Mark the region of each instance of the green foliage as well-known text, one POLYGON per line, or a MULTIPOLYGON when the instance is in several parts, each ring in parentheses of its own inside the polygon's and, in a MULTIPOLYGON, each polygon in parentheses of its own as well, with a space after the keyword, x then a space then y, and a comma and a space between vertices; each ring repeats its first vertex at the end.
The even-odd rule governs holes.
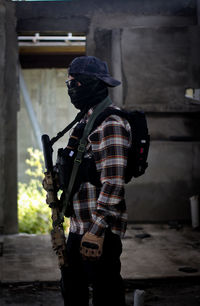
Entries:
MULTIPOLYGON (((18 183, 18 212, 19 228, 19 232, 23 232, 31 234, 45 234, 51 231, 52 225, 51 214, 51 210, 46 203, 46 192, 43 188, 42 185, 44 162, 43 155, 41 151, 32 148, 28 148, 28 152, 30 156, 30 158, 26 160, 26 164, 30 167, 25 172, 31 177, 28 183, 18 183)), ((64 227, 66 230, 68 227, 68 220, 65 220, 64 227)))

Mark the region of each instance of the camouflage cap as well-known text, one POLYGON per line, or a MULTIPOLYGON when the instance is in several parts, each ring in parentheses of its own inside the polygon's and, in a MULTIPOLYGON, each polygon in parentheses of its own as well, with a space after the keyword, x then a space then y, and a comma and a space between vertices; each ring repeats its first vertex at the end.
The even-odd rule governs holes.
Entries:
POLYGON ((73 60, 69 66, 69 72, 68 70, 69 75, 78 74, 83 74, 91 76, 94 76, 101 80, 107 84, 107 86, 113 87, 117 86, 121 84, 121 82, 111 77, 109 73, 107 63, 102 61, 99 59, 93 56, 80 56, 82 57, 77 57, 73 60))

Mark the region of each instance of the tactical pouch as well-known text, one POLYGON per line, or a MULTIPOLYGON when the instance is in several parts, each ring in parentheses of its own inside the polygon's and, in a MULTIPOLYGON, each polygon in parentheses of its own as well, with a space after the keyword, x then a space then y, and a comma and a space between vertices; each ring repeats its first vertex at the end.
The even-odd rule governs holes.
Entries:
MULTIPOLYGON (((67 146, 65 149, 61 148, 58 151, 56 167, 58 171, 60 188, 61 190, 65 191, 68 186, 70 180, 75 158, 77 154, 78 144, 79 146, 79 141, 82 136, 85 125, 86 124, 80 123, 75 127, 73 134, 70 138, 67 146)), ((74 184, 71 192, 70 201, 74 195, 79 189, 81 184, 85 182, 89 182, 97 187, 101 187, 100 175, 97 171, 95 161, 93 156, 86 154, 83 158, 78 170, 74 184)), ((63 192, 61 199, 63 201, 65 196, 63 192)), ((71 209, 69 213, 71 214, 71 209)))
MULTIPOLYGON (((71 194, 72 197, 78 190, 81 184, 81 183, 88 182, 97 187, 101 187, 100 176, 101 175, 97 172, 96 165, 95 161, 93 156, 85 156, 87 157, 83 157, 82 163, 80 165, 74 184, 71 194)), ((74 159, 76 155, 76 150, 73 150, 68 148, 62 149, 62 148, 58 150, 57 166, 58 170, 59 176, 60 189, 63 190, 68 186, 71 175, 74 162, 74 159)))

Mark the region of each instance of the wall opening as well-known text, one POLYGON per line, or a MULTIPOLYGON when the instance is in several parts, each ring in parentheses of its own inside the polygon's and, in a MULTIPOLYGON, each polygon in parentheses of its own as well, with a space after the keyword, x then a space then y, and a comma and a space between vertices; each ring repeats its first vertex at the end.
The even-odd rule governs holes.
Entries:
MULTIPOLYGON (((19 58, 21 75, 20 90, 20 109, 18 113, 18 199, 19 221, 19 230, 26 232, 26 228, 21 226, 22 213, 19 204, 27 207, 26 214, 33 209, 33 206, 29 211, 26 203, 30 202, 34 207, 34 200, 36 207, 39 200, 37 192, 33 195, 30 201, 30 192, 34 192, 34 183, 37 189, 39 182, 33 183, 30 188, 30 179, 35 179, 40 167, 39 162, 40 154, 37 150, 41 151, 41 147, 40 138, 42 134, 48 134, 51 139, 54 136, 72 121, 76 115, 77 111, 70 102, 67 92, 65 81, 67 78, 67 68, 72 59, 78 56, 85 55, 86 42, 84 34, 80 33, 48 33, 48 35, 44 33, 30 33, 26 35, 23 33, 18 33, 19 49, 19 58), (23 93, 25 89, 27 96, 23 93)), ((67 143, 67 134, 54 145, 54 162, 56 159, 56 153, 59 147, 65 147, 67 143)), ((33 228, 36 234, 41 232, 33 228)), ((41 181, 41 175, 36 178, 41 181)), ((27 215, 26 222, 29 223, 27 215)), ((26 226, 31 228, 31 224, 26 226)))

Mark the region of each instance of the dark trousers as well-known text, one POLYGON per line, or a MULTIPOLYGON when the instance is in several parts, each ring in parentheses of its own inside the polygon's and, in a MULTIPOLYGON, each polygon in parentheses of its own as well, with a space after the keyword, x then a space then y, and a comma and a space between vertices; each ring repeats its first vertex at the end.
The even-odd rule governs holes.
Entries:
POLYGON ((93 289, 93 306, 125 306, 125 296, 123 284, 123 281, 120 274, 121 265, 120 261, 120 257, 122 250, 122 246, 120 237, 109 230, 107 230, 105 234, 103 253, 100 259, 94 262, 87 260, 83 260, 80 251, 80 243, 82 236, 72 233, 69 234, 67 245, 67 253, 69 266, 61 269, 61 289, 64 300, 64 306, 89 306, 89 284, 93 289))

